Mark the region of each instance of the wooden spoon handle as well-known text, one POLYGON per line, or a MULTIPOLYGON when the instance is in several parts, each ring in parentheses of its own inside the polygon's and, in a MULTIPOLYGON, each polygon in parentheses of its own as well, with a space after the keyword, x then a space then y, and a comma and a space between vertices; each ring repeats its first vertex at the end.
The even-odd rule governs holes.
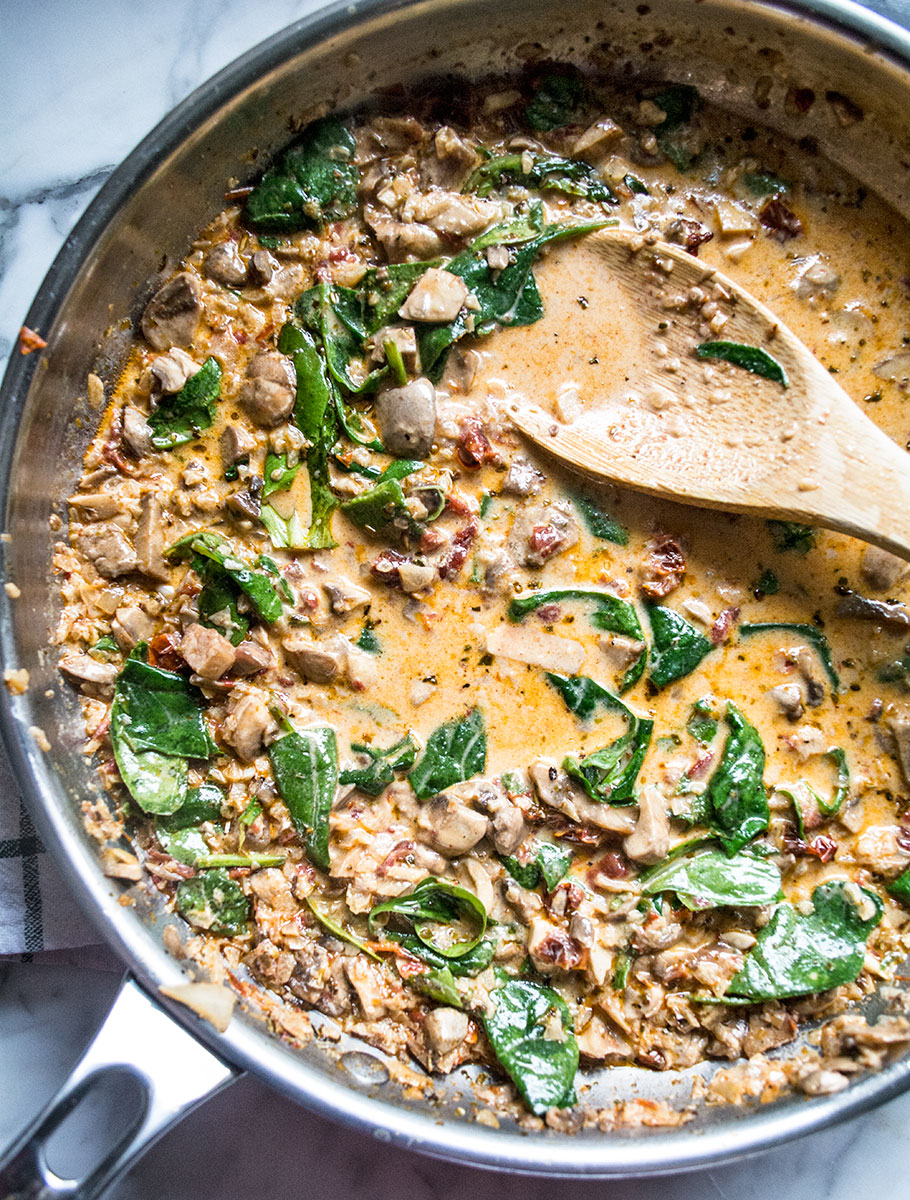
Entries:
POLYGON ((851 411, 843 408, 832 411, 818 450, 816 465, 801 486, 818 485, 798 493, 805 498, 804 516, 795 518, 834 529, 881 547, 910 561, 910 456, 883 432, 869 422, 855 420, 851 411))

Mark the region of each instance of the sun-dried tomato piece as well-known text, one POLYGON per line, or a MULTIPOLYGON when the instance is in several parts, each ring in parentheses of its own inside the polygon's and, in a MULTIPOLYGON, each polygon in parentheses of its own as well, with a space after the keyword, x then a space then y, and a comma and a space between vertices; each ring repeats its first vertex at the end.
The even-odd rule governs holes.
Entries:
POLYGON ((379 581, 390 586, 400 586, 400 566, 411 561, 408 557, 392 549, 385 549, 371 565, 370 570, 372 576, 379 581))
POLYGON ((452 544, 438 564, 438 571, 440 578, 444 580, 454 578, 462 568, 467 558, 469 551, 478 531, 477 523, 473 522, 459 529, 454 536, 452 544))
POLYGON ((20 354, 26 355, 47 347, 47 342, 38 333, 23 325, 20 330, 19 335, 20 354))
POLYGON ((461 423, 457 454, 459 459, 466 468, 477 468, 486 463, 498 464, 502 458, 492 445, 479 419, 475 417, 467 417, 461 423))
POLYGON ((648 553, 640 565, 639 574, 642 591, 654 598, 664 598, 679 586, 686 571, 686 559, 678 542, 672 536, 660 534, 648 543, 648 553))
POLYGON ((740 614, 740 609, 736 607, 726 609, 722 612, 712 626, 709 637, 713 645, 719 645, 726 641, 734 625, 740 614))
POLYGON ((759 216, 762 225, 769 230, 770 235, 783 242, 801 234, 803 229, 800 219, 783 202, 779 197, 773 197, 765 203, 760 211, 759 216))

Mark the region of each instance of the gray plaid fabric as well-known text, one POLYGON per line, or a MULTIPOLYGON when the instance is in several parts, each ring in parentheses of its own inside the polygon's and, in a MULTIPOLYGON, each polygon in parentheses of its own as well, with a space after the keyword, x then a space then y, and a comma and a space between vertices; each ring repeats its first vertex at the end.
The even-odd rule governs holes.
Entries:
POLYGON ((30 955, 44 951, 89 946, 98 942, 98 936, 80 911, 39 838, 29 815, 21 801, 17 784, 5 755, 0 749, 0 955, 30 955))

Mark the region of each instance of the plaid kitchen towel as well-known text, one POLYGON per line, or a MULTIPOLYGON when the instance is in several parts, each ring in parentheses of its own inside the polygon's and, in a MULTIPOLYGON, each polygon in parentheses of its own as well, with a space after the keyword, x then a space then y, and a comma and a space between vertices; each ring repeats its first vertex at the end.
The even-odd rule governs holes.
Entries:
POLYGON ((18 786, 5 754, 0 749, 0 955, 31 955, 45 951, 97 945, 99 937, 82 913, 45 849, 21 800, 18 786))

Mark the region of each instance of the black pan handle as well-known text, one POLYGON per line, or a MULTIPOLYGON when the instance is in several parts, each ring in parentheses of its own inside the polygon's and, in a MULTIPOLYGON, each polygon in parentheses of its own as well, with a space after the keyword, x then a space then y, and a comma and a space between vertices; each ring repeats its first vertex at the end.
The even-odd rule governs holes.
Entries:
POLYGON ((213 1054, 158 1006, 131 977, 127 977, 104 1023, 59 1092, 0 1159, 0 1200, 94 1200, 172 1124, 207 1098, 228 1086, 241 1074, 213 1054), (128 1074, 140 1084, 141 1098, 130 1125, 94 1168, 81 1179, 62 1179, 50 1170, 45 1152, 48 1139, 100 1079, 113 1073, 128 1074))

